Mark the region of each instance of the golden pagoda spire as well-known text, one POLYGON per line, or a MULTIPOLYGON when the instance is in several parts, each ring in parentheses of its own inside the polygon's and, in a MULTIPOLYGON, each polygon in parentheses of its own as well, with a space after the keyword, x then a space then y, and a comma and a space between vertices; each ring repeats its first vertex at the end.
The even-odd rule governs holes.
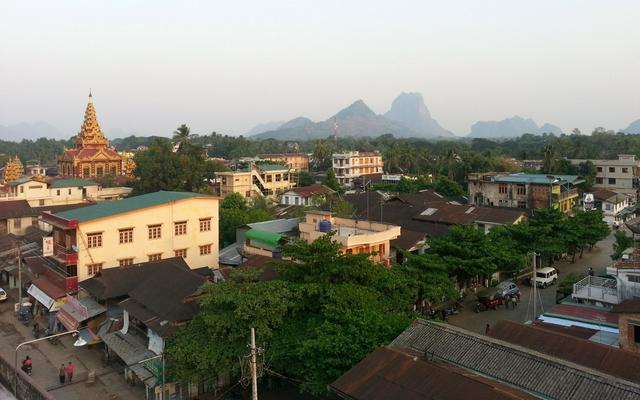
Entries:
POLYGON ((105 147, 109 145, 109 143, 102 132, 98 123, 92 97, 92 94, 90 90, 89 98, 84 117, 84 121, 80 131, 77 136, 75 142, 77 148, 96 147, 105 147))
POLYGON ((24 174, 24 170, 23 165, 19 158, 16 155, 15 158, 10 158, 5 166, 4 176, 4 180, 5 184, 16 180, 21 178, 24 174))

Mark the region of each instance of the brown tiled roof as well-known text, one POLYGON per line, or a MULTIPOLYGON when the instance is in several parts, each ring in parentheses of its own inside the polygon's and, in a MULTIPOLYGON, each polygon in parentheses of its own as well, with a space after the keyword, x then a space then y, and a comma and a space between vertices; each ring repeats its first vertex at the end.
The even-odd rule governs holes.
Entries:
POLYGON ((222 275, 225 279, 228 279, 233 271, 244 271, 255 270, 257 269, 261 271, 257 281, 263 282, 273 280, 278 278, 278 274, 274 264, 274 259, 270 257, 252 254, 248 256, 244 262, 237 267, 226 267, 219 270, 222 275))
POLYGON ((426 240, 427 234, 423 232, 417 232, 405 229, 401 229, 401 235, 395 239, 391 240, 390 245, 397 249, 408 250, 415 246, 418 242, 426 240))
POLYGON ((425 210, 414 216, 414 219, 425 221, 430 221, 439 222, 447 224, 471 224, 477 221, 500 224, 509 224, 514 223, 523 216, 527 214, 524 210, 515 208, 462 205, 447 203, 440 203, 428 206, 436 211, 429 214, 422 214, 425 210))
POLYGON ((616 313, 640 313, 640 299, 628 299, 630 300, 625 300, 621 303, 614 306, 611 310, 611 312, 616 313))
POLYGON ((618 202, 623 201, 628 198, 628 196, 620 194, 616 192, 606 189, 599 189, 593 192, 594 198, 601 201, 618 202))
POLYGON ((640 383, 640 368, 632 367, 640 365, 640 354, 633 352, 594 342, 584 339, 556 332, 534 325, 527 325, 505 320, 499 322, 492 327, 488 334, 491 337, 501 340, 574 363, 619 378, 636 383, 640 383))
POLYGON ((303 198, 334 193, 333 190, 321 184, 316 183, 308 186, 299 187, 295 187, 289 190, 290 192, 294 192, 303 198))
POLYGON ((38 214, 30 207, 29 203, 25 200, 14 200, 10 201, 0 201, 0 219, 22 218, 23 217, 37 216, 38 214))
POLYGON ((440 362, 429 361, 397 349, 383 347, 378 349, 352 368, 330 385, 330 390, 344 399, 365 400, 401 399, 406 400, 422 400, 426 399, 449 400, 469 399, 480 400, 534 399, 534 397, 524 392, 440 362))

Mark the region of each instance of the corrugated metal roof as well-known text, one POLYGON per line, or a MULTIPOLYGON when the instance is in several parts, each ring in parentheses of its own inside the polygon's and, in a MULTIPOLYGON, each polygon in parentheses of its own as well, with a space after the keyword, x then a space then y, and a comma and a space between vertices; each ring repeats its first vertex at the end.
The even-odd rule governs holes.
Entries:
POLYGON ((575 175, 556 175, 534 174, 515 173, 517 174, 501 175, 496 175, 494 179, 496 182, 515 183, 549 184, 554 183, 572 183, 578 180, 579 177, 575 175))
POLYGON ((56 216, 69 220, 76 220, 83 222, 102 218, 127 212, 154 206, 184 199, 197 197, 206 198, 214 198, 216 197, 197 193, 183 192, 159 191, 157 192, 127 198, 116 201, 105 201, 92 206, 66 211, 55 213, 56 216))
POLYGON ((273 246, 277 246, 282 239, 287 237, 286 235, 255 229, 251 229, 246 232, 246 237, 250 239, 255 241, 273 246))
POLYGON ((276 233, 284 233, 296 230, 301 219, 297 218, 291 218, 289 219, 281 219, 265 221, 247 224, 250 228, 265 231, 276 233))
POLYGON ((52 188, 78 187, 93 186, 97 185, 96 181, 91 180, 79 179, 61 179, 59 180, 54 180, 50 182, 49 186, 52 188))
POLYGON ((625 400, 640 399, 640 385, 619 379, 592 369, 485 336, 474 333, 449 325, 422 320, 418 320, 391 343, 392 347, 417 351, 429 358, 439 360, 461 367, 524 390, 541 397, 563 400, 625 400))

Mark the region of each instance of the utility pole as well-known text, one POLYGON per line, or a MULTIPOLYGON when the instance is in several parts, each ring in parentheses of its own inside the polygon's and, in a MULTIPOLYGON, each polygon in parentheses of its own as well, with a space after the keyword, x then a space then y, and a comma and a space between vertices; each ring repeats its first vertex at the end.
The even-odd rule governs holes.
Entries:
POLYGON ((19 293, 19 297, 18 302, 20 308, 22 305, 22 283, 21 272, 22 268, 21 247, 21 243, 18 242, 17 254, 18 260, 18 277, 19 293))
POLYGON ((537 316, 536 312, 537 292, 537 282, 536 278, 537 274, 537 270, 536 266, 537 262, 537 256, 536 252, 533 252, 533 280, 532 278, 533 286, 533 322, 535 322, 537 316))
POLYGON ((251 368, 252 390, 252 400, 258 400, 257 379, 257 361, 256 357, 257 351, 255 341, 255 328, 251 328, 251 368))

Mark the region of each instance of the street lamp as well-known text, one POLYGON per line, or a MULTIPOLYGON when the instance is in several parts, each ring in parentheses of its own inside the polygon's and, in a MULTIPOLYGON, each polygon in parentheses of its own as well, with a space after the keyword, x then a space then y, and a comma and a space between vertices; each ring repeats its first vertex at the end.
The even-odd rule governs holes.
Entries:
POLYGON ((73 330, 61 333, 40 338, 28 341, 18 344, 15 349, 14 370, 14 397, 17 398, 17 382, 18 376, 17 369, 18 351, 22 346, 33 343, 38 342, 43 340, 67 335, 72 334, 78 334, 78 339, 73 343, 74 347, 81 347, 86 345, 87 343, 79 334, 79 330, 73 330))

